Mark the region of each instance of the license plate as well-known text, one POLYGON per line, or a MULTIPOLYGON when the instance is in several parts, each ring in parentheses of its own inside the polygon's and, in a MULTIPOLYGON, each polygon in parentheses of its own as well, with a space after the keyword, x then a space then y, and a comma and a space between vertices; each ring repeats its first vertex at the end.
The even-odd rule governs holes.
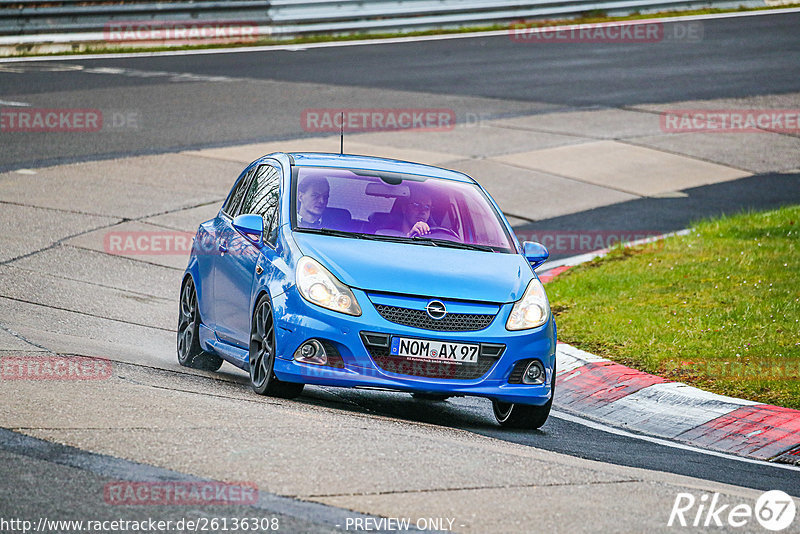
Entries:
POLYGON ((468 344, 409 338, 393 337, 390 352, 393 355, 402 357, 440 361, 450 363, 478 363, 479 350, 480 346, 476 344, 468 344))

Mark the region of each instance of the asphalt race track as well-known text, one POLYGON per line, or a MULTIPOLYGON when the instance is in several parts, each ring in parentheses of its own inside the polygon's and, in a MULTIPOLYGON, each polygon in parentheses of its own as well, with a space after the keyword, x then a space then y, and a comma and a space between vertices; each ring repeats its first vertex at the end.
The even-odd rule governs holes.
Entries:
POLYGON ((352 518, 446 513, 457 518, 455 531, 665 531, 669 509, 678 491, 721 492, 730 503, 776 488, 800 498, 800 470, 667 446, 636 436, 614 434, 580 421, 580 414, 555 413, 539 432, 509 432, 494 425, 490 403, 479 399, 417 400, 400 393, 311 387, 295 402, 261 398, 250 392, 245 376, 227 365, 219 375, 180 369, 174 356, 174 312, 184 257, 142 258, 106 255, 95 237, 110 229, 154 227, 188 231, 213 214, 251 151, 239 147, 331 146, 330 133, 311 132, 301 120, 303 110, 325 108, 444 108, 453 110, 460 127, 423 138, 408 132, 351 134, 344 143, 393 150, 465 170, 486 184, 519 232, 675 231, 704 216, 800 203, 800 136, 791 133, 668 135, 658 129, 658 113, 669 108, 800 108, 800 13, 704 20, 702 41, 637 44, 517 43, 506 36, 208 55, 0 62, 0 109, 75 108, 102 110, 107 120, 101 132, 0 133, 0 249, 0 354, 73 354, 113 359, 115 379, 78 388, 1 382, 3 401, 0 436, 0 517, 183 517, 189 512, 179 507, 112 507, 95 490, 113 479, 174 481, 253 480, 262 488, 258 502, 200 511, 207 516, 268 515, 280 518, 283 532, 338 531, 352 518), (592 173, 590 146, 598 146, 619 160, 629 157, 686 170, 686 180, 658 177, 636 186, 592 173), (539 517, 529 504, 543 499, 553 512, 533 528, 518 511, 539 517), (572 168, 562 162, 582 158, 590 163, 572 168), (531 180, 530 190, 513 186, 512 180, 531 180), (475 465, 458 463, 461 450, 475 465), (629 513, 629 525, 619 526, 620 515, 629 513))
POLYGON ((199 147, 307 137, 298 118, 306 108, 414 108, 422 98, 428 108, 453 108, 462 122, 470 116, 488 117, 506 116, 558 109, 609 107, 788 93, 797 90, 800 47, 797 37, 800 13, 705 21, 701 42, 667 42, 642 44, 554 43, 517 43, 507 36, 410 43, 270 52, 82 61, 78 56, 53 63, 0 63, 0 94, 4 100, 25 102, 39 107, 58 107, 61 102, 81 102, 92 108, 137 113, 139 129, 121 129, 105 137, 48 135, 46 143, 37 135, 17 136, 5 143, 0 159, 0 169, 114 154, 140 154, 199 147))

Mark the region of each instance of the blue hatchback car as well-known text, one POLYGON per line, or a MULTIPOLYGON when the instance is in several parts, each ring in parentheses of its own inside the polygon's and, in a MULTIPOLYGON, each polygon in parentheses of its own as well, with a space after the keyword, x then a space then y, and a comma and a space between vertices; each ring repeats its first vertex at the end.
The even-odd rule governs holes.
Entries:
POLYGON ((556 328, 545 291, 533 269, 549 256, 544 246, 534 243, 519 244, 501 211, 485 190, 466 174, 425 165, 373 157, 310 153, 274 153, 254 161, 241 173, 216 217, 199 225, 181 288, 178 331, 178 358, 181 365, 215 371, 225 360, 248 372, 255 393, 290 398, 300 395, 305 384, 388 389, 409 392, 429 400, 469 395, 490 398, 499 424, 515 428, 538 428, 547 420, 552 402, 555 378, 556 328))

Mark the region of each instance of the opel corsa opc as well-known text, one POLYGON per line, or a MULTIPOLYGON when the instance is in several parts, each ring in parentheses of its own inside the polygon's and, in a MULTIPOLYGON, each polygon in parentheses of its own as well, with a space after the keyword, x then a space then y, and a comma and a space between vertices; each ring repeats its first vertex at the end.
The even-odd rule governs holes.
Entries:
POLYGON ((274 153, 254 161, 240 174, 216 217, 199 225, 181 287, 178 332, 178 360, 183 365, 216 372, 225 360, 248 372, 255 393, 288 398, 299 396, 305 384, 398 390, 431 399, 470 395, 492 399, 495 419, 504 427, 537 428, 546 422, 554 396, 556 328, 545 291, 534 271, 549 255, 537 242, 520 245, 497 204, 475 180, 462 173, 420 164, 371 157, 312 153, 274 153))

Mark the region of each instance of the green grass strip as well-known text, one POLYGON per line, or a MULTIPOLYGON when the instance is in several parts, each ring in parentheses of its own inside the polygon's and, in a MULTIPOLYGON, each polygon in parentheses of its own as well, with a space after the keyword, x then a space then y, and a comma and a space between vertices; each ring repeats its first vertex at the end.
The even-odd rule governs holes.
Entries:
POLYGON ((657 243, 633 248, 615 248, 606 257, 575 267, 548 284, 547 290, 558 323, 560 340, 634 368, 726 395, 800 409, 800 205, 761 213, 748 213, 699 222, 687 236, 668 238, 657 243))

